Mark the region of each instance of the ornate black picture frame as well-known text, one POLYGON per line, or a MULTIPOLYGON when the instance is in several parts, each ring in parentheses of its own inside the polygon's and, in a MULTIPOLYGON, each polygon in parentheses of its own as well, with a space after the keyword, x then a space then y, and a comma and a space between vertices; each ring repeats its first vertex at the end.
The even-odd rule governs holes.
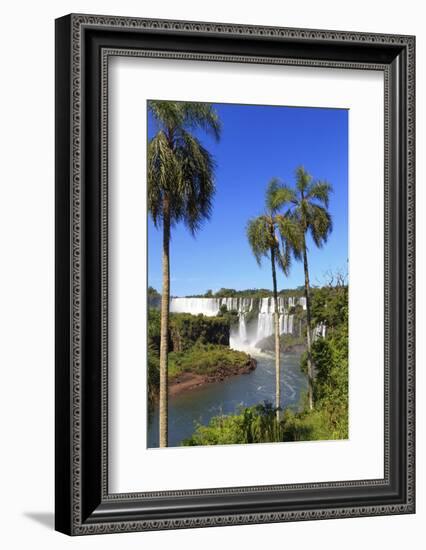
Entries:
POLYGON ((73 14, 56 20, 56 462, 56 530, 71 535, 77 535, 180 528, 415 513, 414 407, 414 307, 415 37, 407 36, 145 19, 73 14), (385 211, 385 309, 384 324, 385 344, 384 479, 286 485, 238 487, 145 493, 113 494, 108 493, 107 445, 108 364, 107 345, 107 226, 107 133, 108 111, 107 84, 108 58, 115 55, 291 65, 383 71, 385 83, 384 205, 385 211))

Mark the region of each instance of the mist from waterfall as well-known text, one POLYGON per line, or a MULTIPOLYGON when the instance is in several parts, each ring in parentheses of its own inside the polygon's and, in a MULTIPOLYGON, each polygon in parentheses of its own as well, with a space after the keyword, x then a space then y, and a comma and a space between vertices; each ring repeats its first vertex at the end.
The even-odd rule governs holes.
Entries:
MULTIPOLYGON (((230 340, 230 347, 237 350, 256 348, 260 341, 274 334, 274 319, 275 309, 273 297, 257 298, 246 298, 226 297, 222 298, 190 297, 179 298, 173 297, 170 303, 170 312, 175 313, 187 313, 195 315, 215 316, 219 314, 222 306, 226 306, 228 311, 236 311, 238 315, 238 322, 231 327, 230 340)), ((306 297, 279 297, 278 299, 279 325, 280 334, 293 334, 294 326, 294 315, 288 313, 291 308, 299 305, 306 309, 306 297)))

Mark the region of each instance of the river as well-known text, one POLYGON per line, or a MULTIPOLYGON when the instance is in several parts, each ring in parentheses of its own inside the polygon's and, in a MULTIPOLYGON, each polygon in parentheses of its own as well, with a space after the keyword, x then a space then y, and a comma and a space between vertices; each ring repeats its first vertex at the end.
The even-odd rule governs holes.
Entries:
MULTIPOLYGON (((179 446, 183 439, 190 437, 193 433, 197 423, 207 424, 212 417, 217 415, 234 413, 239 406, 251 406, 266 401, 273 402, 275 394, 275 368, 273 355, 250 350, 250 354, 258 361, 256 369, 248 374, 244 374, 231 377, 221 382, 207 384, 169 398, 169 446, 179 446)), ((283 408, 288 407, 297 408, 300 401, 301 392, 307 390, 307 380, 300 370, 300 353, 283 353, 282 358, 281 369, 281 398, 283 408)), ((158 447, 158 405, 152 413, 148 428, 148 447, 158 447)))

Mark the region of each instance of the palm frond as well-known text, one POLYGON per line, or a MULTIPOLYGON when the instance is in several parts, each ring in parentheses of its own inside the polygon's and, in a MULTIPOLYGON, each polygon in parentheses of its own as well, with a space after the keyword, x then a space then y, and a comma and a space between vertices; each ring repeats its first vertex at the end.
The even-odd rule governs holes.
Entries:
POLYGON ((269 182, 266 193, 266 206, 269 211, 275 212, 294 201, 295 197, 294 191, 289 187, 281 183, 277 178, 273 178, 269 182))
POLYGON ((221 130, 221 122, 217 113, 211 103, 191 102, 185 102, 183 105, 185 116, 185 123, 190 129, 201 128, 207 133, 213 136, 216 140, 220 140, 221 130))
POLYGON ((274 244, 271 239, 271 227, 266 216, 261 215, 256 218, 251 218, 247 224, 246 231, 247 237, 254 256, 259 266, 261 265, 261 261, 263 257, 269 257, 269 255, 271 248, 274 244))
POLYGON ((320 248, 326 243, 332 230, 332 218, 328 211, 322 207, 311 203, 309 206, 308 219, 308 227, 313 240, 316 246, 320 248))
POLYGON ((308 200, 300 198, 295 209, 293 211, 293 215, 299 220, 300 226, 302 231, 306 231, 308 223, 308 217, 310 206, 308 200))
POLYGON ((288 242, 282 239, 282 250, 277 249, 277 256, 276 254, 277 263, 279 267, 286 277, 290 274, 292 263, 292 251, 290 246, 288 242))
POLYGON ((162 223, 162 202, 166 194, 170 205, 171 224, 182 220, 193 234, 200 228, 203 220, 210 217, 215 190, 214 177, 215 165, 213 157, 196 136, 190 132, 197 128, 212 134, 218 139, 220 135, 220 119, 211 104, 150 100, 147 107, 160 129, 148 145, 148 207, 155 224, 162 223))
POLYGON ((307 200, 316 200, 321 203, 328 209, 329 203, 329 196, 333 190, 331 184, 326 181, 313 181, 309 186, 306 193, 307 200))
POLYGON ((185 206, 185 212, 184 221, 193 235, 200 228, 203 221, 210 218, 215 190, 214 176, 215 164, 213 157, 195 136, 182 129, 180 139, 177 144, 175 153, 180 163, 182 176, 179 182, 179 186, 178 193, 184 198, 185 206))
POLYGON ((303 166, 299 166, 296 170, 296 187, 301 193, 305 193, 310 184, 312 180, 312 176, 307 172, 303 166))
POLYGON ((275 218, 282 245, 283 250, 287 249, 293 255, 296 260, 300 260, 303 249, 303 234, 300 225, 296 216, 287 214, 288 215, 276 215, 275 218))
MULTIPOLYGON (((162 204, 165 193, 173 194, 173 183, 181 179, 181 169, 179 163, 170 147, 164 132, 160 130, 148 145, 147 165, 148 209, 151 214, 155 225, 158 226, 162 218, 162 204)), ((179 217, 178 204, 174 203, 174 219, 179 217)))
POLYGON ((174 128, 178 128, 184 124, 185 116, 185 112, 182 103, 170 101, 148 100, 147 104, 148 110, 152 115, 160 130, 161 129, 166 129, 170 130, 174 128))

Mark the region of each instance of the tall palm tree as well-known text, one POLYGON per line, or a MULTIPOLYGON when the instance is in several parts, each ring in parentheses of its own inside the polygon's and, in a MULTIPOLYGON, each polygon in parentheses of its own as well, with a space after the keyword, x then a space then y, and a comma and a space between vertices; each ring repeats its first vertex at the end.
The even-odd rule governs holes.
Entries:
POLYGON ((220 136, 221 125, 218 115, 211 104, 161 101, 148 101, 148 109, 157 125, 158 131, 148 144, 147 178, 148 182, 148 208, 156 228, 162 225, 163 233, 162 260, 162 289, 161 312, 160 351, 159 433, 159 446, 165 448, 168 444, 168 342, 170 295, 170 243, 171 229, 177 222, 183 222, 192 234, 196 233, 204 220, 209 218, 215 189, 214 180, 214 160, 210 153, 202 144, 194 131, 201 130, 211 134, 217 141, 220 136))
MULTIPOLYGON (((299 227, 293 220, 278 213, 274 205, 275 201, 275 195, 279 186, 278 180, 272 179, 266 188, 265 213, 248 221, 246 232, 249 243, 256 260, 260 266, 263 257, 269 258, 271 265, 273 288, 274 314, 275 358, 276 388, 275 405, 277 422, 280 418, 280 348, 279 315, 276 267, 283 271, 284 275, 288 276, 290 270, 292 253, 297 254, 300 242, 299 227)), ((288 189, 288 199, 292 199, 293 193, 288 189)))
POLYGON ((320 248, 325 244, 332 230, 332 218, 328 211, 329 197, 332 191, 332 187, 327 181, 314 180, 310 174, 301 166, 296 169, 296 185, 294 191, 285 185, 277 186, 272 205, 279 212, 283 207, 287 207, 285 215, 297 222, 300 228, 302 237, 300 250, 304 268, 304 290, 306 302, 307 328, 307 358, 308 380, 308 394, 309 408, 313 409, 313 377, 312 344, 311 303, 308 256, 308 249, 305 235, 310 234, 315 245, 320 248))

